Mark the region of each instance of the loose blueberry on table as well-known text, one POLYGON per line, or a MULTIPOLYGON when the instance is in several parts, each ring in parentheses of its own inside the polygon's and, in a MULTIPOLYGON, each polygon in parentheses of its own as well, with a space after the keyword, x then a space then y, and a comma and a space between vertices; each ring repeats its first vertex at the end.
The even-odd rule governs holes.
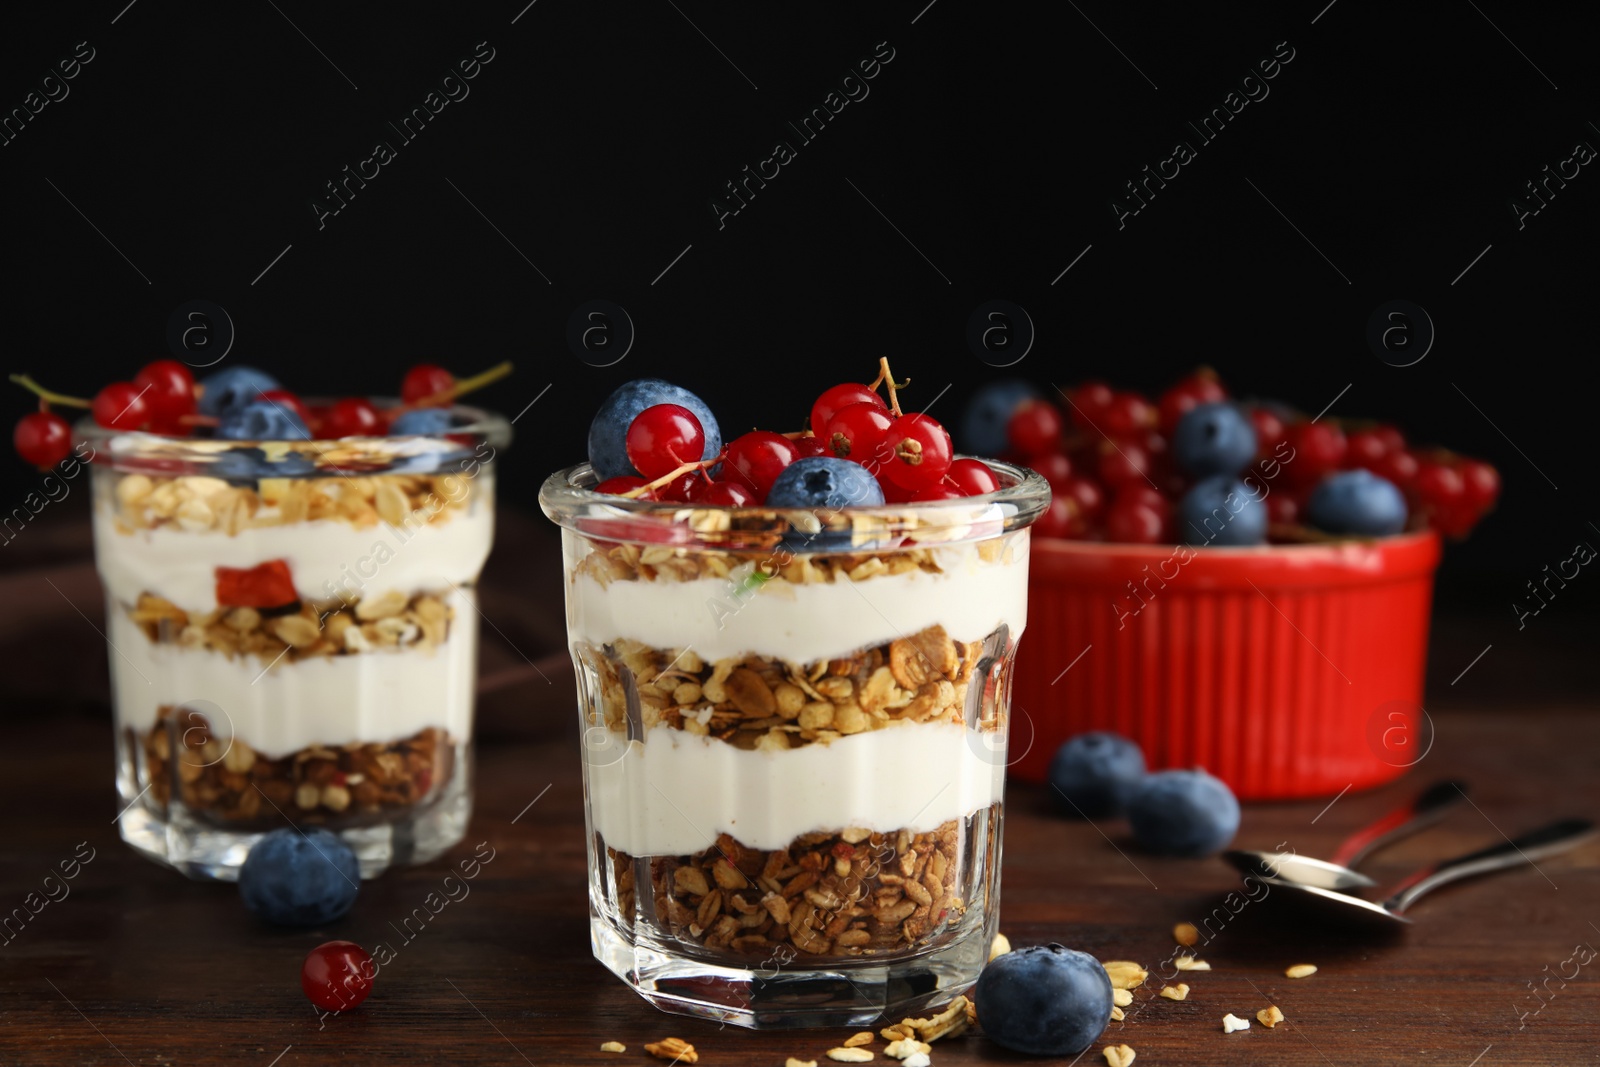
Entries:
POLYGON ((1066 814, 1088 819, 1116 816, 1122 814, 1128 798, 1146 776, 1145 757, 1136 743, 1122 736, 1107 732, 1090 732, 1073 737, 1063 744, 1052 760, 1048 775, 1054 799, 1066 814))
POLYGON ((1240 823, 1240 806, 1226 784, 1201 769, 1163 771, 1145 777, 1126 799, 1126 814, 1135 838, 1142 848, 1154 853, 1186 857, 1201 857, 1218 852, 1232 841, 1240 823))
POLYGON ((343 917, 353 906, 359 891, 360 869, 354 853, 340 837, 324 829, 312 828, 304 832, 285 827, 268 833, 252 846, 239 872, 239 891, 246 906, 254 915, 277 926, 319 926, 343 917))
POLYGON ((1013 1051, 1042 1056, 1071 1056, 1083 1052, 1099 1037, 1111 1019, 1113 994, 1110 978, 1101 963, 1092 956, 1054 944, 1020 948, 995 958, 985 967, 976 985, 974 996, 979 1024, 988 1038, 1013 1051))

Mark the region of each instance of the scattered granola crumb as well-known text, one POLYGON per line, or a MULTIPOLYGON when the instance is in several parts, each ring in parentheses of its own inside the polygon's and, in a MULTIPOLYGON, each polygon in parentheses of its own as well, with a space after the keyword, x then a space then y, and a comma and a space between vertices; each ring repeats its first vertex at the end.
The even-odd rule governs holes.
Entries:
POLYGON ((1182 922, 1175 925, 1173 929, 1173 937, 1179 944, 1187 947, 1195 945, 1199 939, 1199 931, 1192 923, 1182 922))
POLYGON ((1113 988, 1113 1000, 1115 1006, 1123 1007, 1130 1006, 1133 1001, 1133 996, 1131 990, 1123 988, 1113 988))
POLYGON ((1104 1047, 1103 1054, 1108 1063, 1109 1067, 1129 1067, 1136 1057, 1136 1051, 1126 1044, 1112 1046, 1108 1045, 1104 1047))
POLYGON ((626 1052, 626 1046, 620 1042, 614 1041, 608 1041, 600 1044, 600 1051, 614 1053, 621 1053, 626 1052))
POLYGON ((1266 1028, 1274 1028, 1278 1022, 1284 1021, 1285 1017, 1277 1006, 1273 1005, 1258 1011, 1257 1018, 1266 1028))
POLYGON ((874 1055, 871 1051, 857 1047, 837 1047, 827 1051, 826 1056, 832 1060, 849 1063, 862 1063, 874 1060, 874 1055))
POLYGON ((1002 933, 997 933, 992 941, 988 959, 992 961, 999 956, 1003 955, 1012 951, 1012 947, 1007 937, 1002 933))
POLYGON ((813 1060, 805 1061, 799 1059, 795 1057, 789 1057, 786 1061, 785 1067, 817 1067, 817 1061, 813 1060))
POLYGON ((922 1042, 930 1043, 942 1037, 959 1035, 968 1027, 967 1009, 968 997, 958 995, 944 1010, 929 1018, 921 1019, 904 1019, 901 1024, 902 1028, 909 1027, 922 1042))
POLYGON ((1178 983, 1175 985, 1164 986, 1160 993, 1161 996, 1171 1000, 1180 1001, 1185 1000, 1190 990, 1190 986, 1185 983, 1178 983))
POLYGON ((649 1054, 657 1058, 678 1063, 694 1064, 698 1062, 698 1055, 692 1044, 675 1037, 669 1037, 658 1042, 648 1043, 643 1047, 649 1054))
POLYGON ((891 1042, 884 1050, 884 1054, 892 1059, 905 1060, 918 1053, 926 1054, 931 1052, 931 1045, 919 1041, 914 1038, 904 1038, 891 1042))
POLYGON ((1176 957, 1173 962, 1175 967, 1181 971, 1211 971, 1211 965, 1206 961, 1187 955, 1176 957))
POLYGON ((898 1023, 883 1028, 878 1032, 882 1038, 889 1042, 893 1042, 914 1036, 914 1030, 903 1023, 898 1023))
POLYGON ((1141 965, 1130 961, 1116 960, 1102 963, 1114 988, 1127 989, 1136 988, 1146 980, 1148 973, 1141 965))
POLYGON ((1231 1013, 1227 1013, 1223 1018, 1223 1028, 1225 1033, 1231 1033, 1236 1031, 1249 1029, 1250 1025, 1249 1020, 1241 1019, 1231 1013))
POLYGON ((1110 1017, 1112 1021, 1121 1021, 1125 1019, 1125 1014, 1122 1008, 1118 1006, 1113 1006, 1110 1017))
POLYGON ((872 1043, 875 1039, 875 1035, 869 1031, 863 1031, 855 1034, 842 1043, 844 1047, 854 1047, 867 1045, 872 1043))
POLYGON ((1308 977, 1316 973, 1318 969, 1316 965, 1308 964, 1297 964, 1286 969, 1285 973, 1288 978, 1295 979, 1308 977))

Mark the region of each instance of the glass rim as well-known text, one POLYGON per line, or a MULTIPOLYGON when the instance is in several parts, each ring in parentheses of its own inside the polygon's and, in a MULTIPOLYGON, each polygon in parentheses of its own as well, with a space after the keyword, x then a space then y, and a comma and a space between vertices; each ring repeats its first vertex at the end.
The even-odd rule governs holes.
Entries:
POLYGON ((1049 483, 1034 470, 1002 461, 983 458, 1002 484, 996 492, 954 499, 821 509, 739 506, 632 499, 592 491, 600 480, 587 461, 552 473, 541 486, 538 500, 545 515, 564 529, 597 540, 664 544, 712 549, 758 550, 803 539, 798 551, 848 554, 935 543, 944 544, 984 539, 1028 527, 1044 513, 1050 503, 1049 483))

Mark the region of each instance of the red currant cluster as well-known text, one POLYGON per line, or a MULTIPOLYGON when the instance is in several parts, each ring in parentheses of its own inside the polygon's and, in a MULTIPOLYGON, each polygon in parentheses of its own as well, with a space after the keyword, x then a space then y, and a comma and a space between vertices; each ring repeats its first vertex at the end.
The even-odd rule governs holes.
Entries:
POLYGON ((639 475, 618 475, 600 483, 596 491, 642 499, 740 506, 765 503, 775 482, 789 465, 804 458, 825 456, 860 464, 877 482, 887 503, 946 500, 998 491, 1000 484, 993 471, 979 460, 955 457, 950 435, 931 415, 902 412, 898 394, 910 381, 894 382, 885 358, 872 384, 844 383, 827 388, 812 404, 808 429, 788 433, 754 430, 734 439, 714 458, 702 458, 707 436, 699 418, 682 404, 662 403, 643 408, 628 424, 625 441, 627 458, 639 475))
MULTIPOLYGON (((1103 381, 1088 381, 1066 392, 1067 418, 1049 399, 1025 399, 1010 416, 1006 432, 1012 459, 1041 473, 1054 489, 1051 507, 1034 528, 1042 536, 1145 544, 1173 542, 1176 536, 1175 512, 1191 481, 1175 464, 1170 443, 1184 414, 1201 405, 1227 401, 1229 394, 1214 371, 1203 367, 1173 385, 1154 402, 1135 392, 1115 390, 1103 381)), ((1451 537, 1463 537, 1497 500, 1501 480, 1493 465, 1438 449, 1411 447, 1394 426, 1324 418, 1313 421, 1276 405, 1243 405, 1257 440, 1256 471, 1245 479, 1277 478, 1266 497, 1271 541, 1300 541, 1314 536, 1305 525, 1306 505, 1317 486, 1336 471, 1364 468, 1393 483, 1408 499, 1413 527, 1430 526, 1451 537)))
POLYGON ((431 364, 417 364, 402 379, 400 404, 382 409, 365 397, 347 397, 324 404, 307 404, 295 393, 275 386, 269 376, 238 366, 197 384, 188 366, 176 360, 162 359, 144 365, 132 381, 114 382, 102 388, 91 400, 65 395, 44 388, 27 375, 12 375, 10 380, 39 396, 39 410, 21 417, 14 430, 14 445, 22 460, 46 469, 64 460, 71 450, 71 425, 50 406, 88 409, 98 426, 117 431, 138 431, 171 436, 206 436, 219 424, 219 415, 201 412, 208 384, 230 373, 236 382, 235 405, 266 399, 299 419, 312 437, 324 439, 385 434, 394 421, 408 411, 451 405, 457 397, 510 374, 511 364, 506 362, 471 378, 458 381, 446 368, 431 364))

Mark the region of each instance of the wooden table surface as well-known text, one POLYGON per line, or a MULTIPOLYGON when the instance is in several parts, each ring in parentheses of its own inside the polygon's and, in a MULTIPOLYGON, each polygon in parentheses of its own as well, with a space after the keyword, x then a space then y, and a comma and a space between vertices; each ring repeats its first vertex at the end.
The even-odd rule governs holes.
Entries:
MULTIPOLYGON (((706 1067, 818 1058, 848 1031, 756 1033, 663 1014, 645 1004, 589 956, 581 785, 570 667, 550 649, 548 609, 534 623, 485 591, 485 610, 501 632, 485 641, 476 816, 457 860, 484 842, 494 851, 466 897, 448 905, 408 944, 392 928, 442 882, 447 860, 364 883, 353 914, 321 931, 266 929, 244 910, 233 886, 190 882, 137 856, 117 838, 102 646, 87 622, 96 619, 94 577, 77 561, 4 576, 0 594, 56 603, 58 625, 0 626, 8 673, 28 704, 8 707, 0 793, 0 913, 18 906, 62 860, 93 851, 63 899, 46 905, 9 943, 0 936, 0 1062, 26 1064, 520 1064, 652 1064, 641 1046, 673 1034, 694 1043, 706 1067), (333 937, 397 948, 360 1010, 321 1022, 298 988, 298 966, 310 947, 333 937), (629 1046, 621 1057, 598 1051, 610 1039, 629 1046)), ((1349 934, 1267 901, 1246 906, 1199 952, 1214 969, 1183 976, 1193 989, 1182 1003, 1159 998, 1156 977, 1082 1062, 1103 1065, 1098 1049, 1108 1041, 1133 1046, 1141 1067, 1165 1064, 1559 1064, 1600 1062, 1600 958, 1580 966, 1600 943, 1600 843, 1530 867, 1443 890, 1415 907, 1416 925, 1380 942, 1349 934), (1224 1036, 1223 1013, 1249 1018, 1275 1002, 1288 1023, 1224 1036), (1283 968, 1308 961, 1321 969, 1310 979, 1286 980, 1283 968)), ((1441 826, 1376 855, 1367 868, 1383 884, 1430 860, 1480 847, 1565 814, 1600 816, 1600 724, 1589 707, 1516 712, 1464 709, 1435 714, 1436 746, 1406 779, 1378 791, 1307 803, 1246 805, 1239 844, 1326 856, 1346 833, 1436 778, 1459 776, 1473 783, 1475 805, 1459 807, 1441 826)), ((1065 822, 1048 812, 1042 789, 1014 783, 1009 790, 1001 926, 1015 945, 1056 941, 1100 956, 1153 964, 1170 956, 1175 922, 1203 922, 1237 881, 1221 862, 1164 860, 1135 852, 1120 825, 1065 822)), ((1024 1062, 975 1033, 934 1045, 934 1064, 1024 1062)))

